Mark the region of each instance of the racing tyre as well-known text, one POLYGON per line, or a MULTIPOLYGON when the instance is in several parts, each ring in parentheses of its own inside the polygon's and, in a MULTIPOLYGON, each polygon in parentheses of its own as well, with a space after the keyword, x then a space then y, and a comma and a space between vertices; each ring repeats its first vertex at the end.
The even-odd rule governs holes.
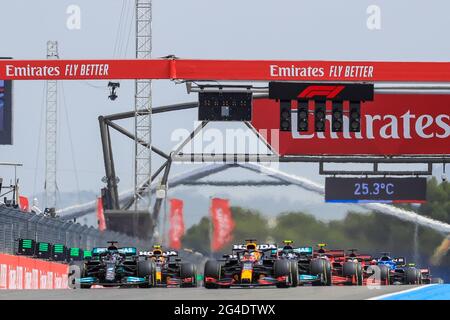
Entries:
POLYGON ((180 265, 180 277, 182 280, 188 278, 192 278, 192 282, 188 283, 184 283, 184 282, 181 283, 181 287, 194 287, 195 285, 196 274, 195 270, 195 266, 191 263, 184 263, 180 265))
POLYGON ((327 286, 331 286, 332 284, 332 272, 331 265, 330 261, 326 260, 325 261, 325 277, 326 275, 325 281, 325 285, 327 286))
POLYGON ((357 263, 357 273, 356 278, 357 284, 358 286, 362 286, 363 284, 363 268, 361 264, 362 263, 357 263))
POLYGON ((385 285, 389 285, 390 283, 390 271, 388 266, 384 265, 379 265, 378 268, 379 266, 380 279, 381 283, 385 285))
POLYGON ((357 282, 358 272, 358 264, 354 262, 350 261, 348 261, 343 264, 343 270, 342 268, 343 276, 346 277, 352 277, 352 283, 350 284, 354 284, 353 281, 354 278, 357 284, 358 280, 357 282))
POLYGON ((276 260, 274 264, 274 274, 275 278, 282 277, 288 277, 288 283, 287 283, 277 282, 276 287, 279 288, 285 288, 289 287, 289 283, 292 283, 292 279, 291 262, 288 260, 276 260))
POLYGON ((208 260, 205 265, 204 270, 204 284, 205 288, 210 289, 214 289, 218 288, 218 285, 214 283, 207 283, 205 278, 209 277, 214 279, 219 280, 221 276, 221 265, 215 260, 208 260))
POLYGON ((137 276, 141 278, 144 278, 149 281, 145 284, 138 285, 140 286, 138 287, 144 288, 148 288, 153 286, 154 277, 155 267, 153 262, 149 260, 140 260, 142 261, 137 261, 137 276))
POLYGON ((417 284, 422 284, 423 280, 422 282, 422 274, 419 268, 418 270, 416 267, 417 279, 417 284))
MULTIPOLYGON (((311 284, 314 286, 318 286, 327 285, 328 278, 327 275, 327 262, 329 261, 322 259, 312 259, 310 263, 310 271, 312 275, 320 276, 320 280, 316 281, 315 281, 311 284)), ((331 282, 331 264, 330 266, 330 276, 329 278, 331 282)))
POLYGON ((297 261, 290 261, 291 263, 291 279, 292 287, 297 287, 299 282, 298 268, 298 264, 297 261))
POLYGON ((324 269, 325 260, 323 259, 313 259, 312 261, 311 259, 310 266, 311 274, 314 275, 319 275, 323 273, 324 269))
POLYGON ((405 284, 417 284, 418 280, 417 271, 417 269, 413 267, 411 267, 405 269, 405 284))

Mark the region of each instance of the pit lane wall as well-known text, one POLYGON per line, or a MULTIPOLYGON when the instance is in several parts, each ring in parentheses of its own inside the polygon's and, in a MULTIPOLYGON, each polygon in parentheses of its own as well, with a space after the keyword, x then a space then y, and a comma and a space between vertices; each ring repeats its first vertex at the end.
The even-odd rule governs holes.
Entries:
POLYGON ((0 254, 0 289, 66 289, 68 286, 68 265, 20 256, 17 256, 5 254, 0 254))

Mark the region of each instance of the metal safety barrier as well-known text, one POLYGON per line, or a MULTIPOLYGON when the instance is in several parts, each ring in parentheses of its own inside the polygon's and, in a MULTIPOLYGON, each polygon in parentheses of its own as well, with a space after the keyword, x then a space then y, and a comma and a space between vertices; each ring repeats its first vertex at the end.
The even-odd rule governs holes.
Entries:
MULTIPOLYGON (((117 241, 120 246, 126 246, 135 247, 142 252, 152 247, 152 243, 120 233, 106 230, 102 232, 97 229, 62 219, 57 217, 55 218, 23 212, 17 209, 0 205, 0 253, 12 254, 16 254, 18 247, 18 239, 32 239, 38 242, 43 242, 64 244, 68 248, 75 247, 89 250, 95 247, 104 247, 109 240, 117 241)), ((189 249, 181 249, 178 254, 182 260, 194 263, 199 269, 203 268, 205 257, 199 253, 189 249)))
POLYGON ((151 244, 141 239, 131 237, 127 235, 111 231, 106 230, 102 232, 95 228, 68 221, 63 220, 57 217, 56 218, 30 213, 26 213, 14 208, 4 206, 0 206, 0 252, 4 253, 15 254, 17 250, 18 243, 17 239, 32 239, 37 242, 60 243, 69 247, 77 247, 85 249, 90 249, 97 246, 105 246, 107 241, 117 241, 122 246, 133 246, 143 250, 150 247, 151 244))

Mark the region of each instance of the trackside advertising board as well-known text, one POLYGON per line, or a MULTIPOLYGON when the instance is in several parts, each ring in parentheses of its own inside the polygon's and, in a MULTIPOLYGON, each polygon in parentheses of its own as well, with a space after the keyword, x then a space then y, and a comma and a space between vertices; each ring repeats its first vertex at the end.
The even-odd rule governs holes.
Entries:
POLYGON ((68 289, 68 274, 69 270, 68 265, 59 263, 19 256, 0 254, 0 289, 68 289))
POLYGON ((397 62, 375 61, 331 61, 309 60, 299 61, 277 60, 209 60, 187 59, 147 59, 143 60, 6 60, 0 61, 0 79, 11 80, 45 80, 52 79, 56 80, 103 79, 174 79, 197 80, 263 80, 280 81, 284 80, 295 81, 348 81, 439 82, 448 82, 450 78, 450 62, 397 62))
POLYGON ((276 100, 262 99, 255 99, 253 107, 252 124, 267 140, 280 155, 445 155, 450 154, 450 95, 398 94, 377 94, 372 102, 363 102, 361 106, 361 132, 348 132, 348 102, 344 104, 344 132, 331 132, 331 102, 327 102, 327 111, 326 132, 314 132, 314 101, 309 101, 309 131, 300 133, 297 129, 297 102, 293 101, 291 105, 292 111, 292 131, 279 132, 280 120, 280 104, 276 100))

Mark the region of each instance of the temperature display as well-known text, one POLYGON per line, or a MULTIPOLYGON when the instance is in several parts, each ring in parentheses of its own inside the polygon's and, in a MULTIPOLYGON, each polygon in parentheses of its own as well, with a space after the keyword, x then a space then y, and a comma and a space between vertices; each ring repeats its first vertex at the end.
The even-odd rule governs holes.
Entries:
POLYGON ((426 202, 426 178, 382 178, 326 178, 325 197, 326 202, 392 202, 399 203, 403 202, 416 203, 426 202))

